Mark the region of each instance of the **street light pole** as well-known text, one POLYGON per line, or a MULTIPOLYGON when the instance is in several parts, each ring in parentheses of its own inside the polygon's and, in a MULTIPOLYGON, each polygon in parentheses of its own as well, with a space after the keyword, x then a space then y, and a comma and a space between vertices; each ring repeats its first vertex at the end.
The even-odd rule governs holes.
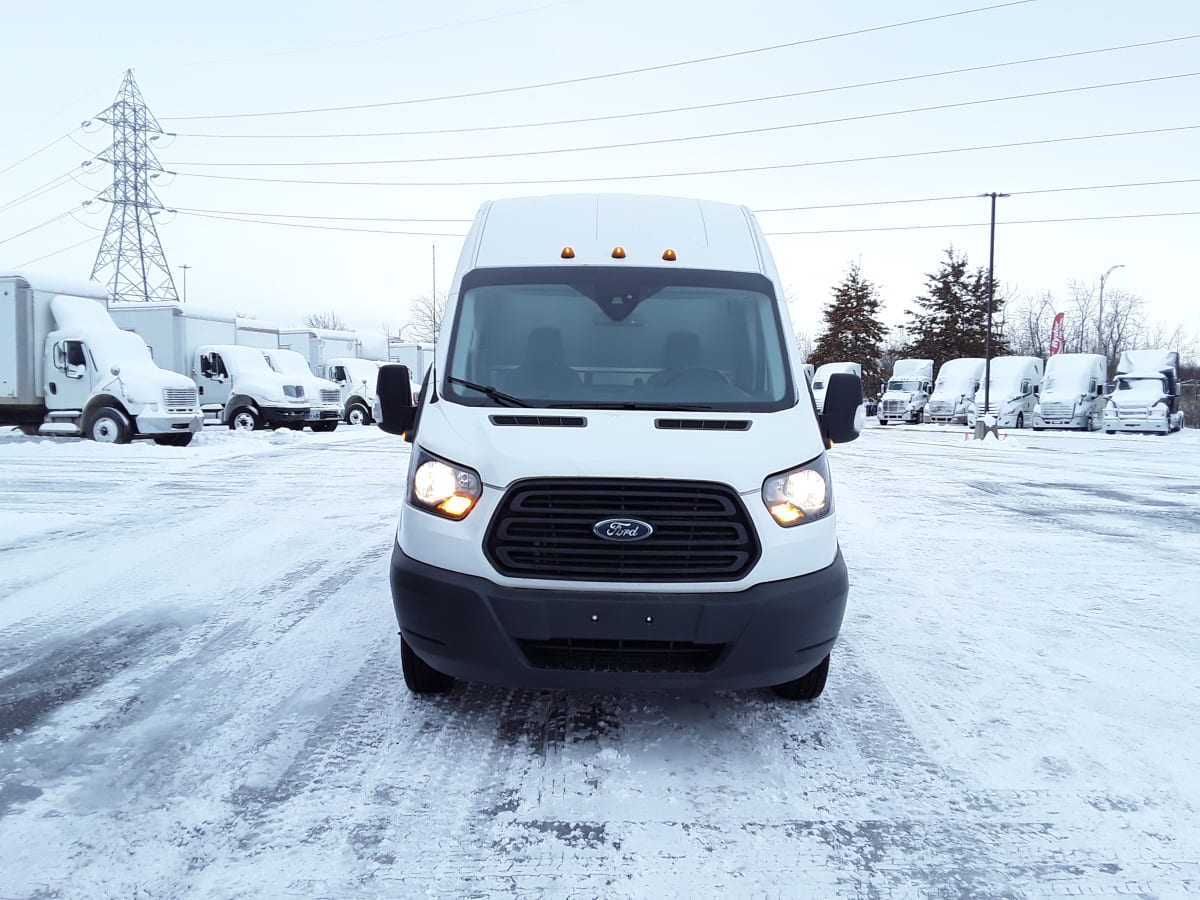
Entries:
POLYGON ((191 265, 183 264, 178 267, 182 270, 183 275, 182 280, 182 302, 187 302, 187 270, 191 268, 191 265))
POLYGON ((994 258, 996 211, 996 198, 1005 198, 1011 195, 995 192, 979 195, 983 197, 990 197, 991 205, 988 281, 987 319, 987 330, 985 338, 984 401, 984 413, 990 405, 990 366, 991 354, 994 287, 994 258))
POLYGON ((1118 268, 1124 267, 1123 263, 1111 267, 1101 276, 1099 292, 1098 333, 1098 342, 1097 340, 1098 352, 1105 356, 1107 366, 1107 358, 1105 351, 1103 337, 1103 299, 1105 283, 1111 273, 1118 268))

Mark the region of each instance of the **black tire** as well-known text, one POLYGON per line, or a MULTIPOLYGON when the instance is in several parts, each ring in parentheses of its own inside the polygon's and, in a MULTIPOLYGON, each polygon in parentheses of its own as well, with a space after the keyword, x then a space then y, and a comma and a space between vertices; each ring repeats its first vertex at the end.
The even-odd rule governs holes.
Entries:
POLYGON ((1018 429, 1024 429, 1024 418, 1023 413, 1018 413, 1015 427, 1018 429))
POLYGON ((189 432, 185 434, 165 434, 152 436, 154 441, 157 445, 165 446, 186 447, 192 442, 193 434, 189 432))
POLYGON ((23 435, 33 437, 38 436, 41 427, 40 423, 25 423, 17 426, 20 431, 23 435))
POLYGON ((263 419, 257 411, 249 407, 243 406, 235 409, 229 417, 229 428, 233 430, 254 431, 263 428, 263 419))
POLYGON ((345 415, 345 423, 352 425, 369 425, 372 421, 371 411, 363 404, 355 402, 350 404, 345 415))
POLYGON ((773 692, 780 697, 788 700, 811 701, 817 699, 822 693, 826 685, 830 664, 830 655, 826 656, 812 671, 801 677, 772 687, 773 692))
POLYGON ((1111 430, 1105 430, 1105 434, 1107 435, 1111 435, 1115 434, 1115 431, 1111 430))
POLYGON ((425 663, 402 637, 401 642, 401 655, 402 669, 405 682, 410 691, 415 694, 434 694, 447 692, 453 687, 454 679, 425 663))
POLYGON ((311 427, 314 432, 322 432, 322 433, 335 431, 339 424, 338 420, 324 420, 312 423, 311 422, 311 427))
POLYGON ((113 407, 101 407, 92 412, 89 416, 84 431, 85 436, 94 441, 105 443, 125 444, 130 442, 132 436, 129 421, 123 413, 113 407))

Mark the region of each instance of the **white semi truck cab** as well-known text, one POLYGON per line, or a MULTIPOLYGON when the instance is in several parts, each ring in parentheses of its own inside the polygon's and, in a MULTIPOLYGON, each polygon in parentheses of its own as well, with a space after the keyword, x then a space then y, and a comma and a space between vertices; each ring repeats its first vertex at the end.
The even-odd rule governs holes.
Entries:
POLYGON ((900 359, 894 364, 892 376, 888 381, 878 407, 878 420, 880 424, 899 423, 918 424, 924 421, 925 408, 931 395, 933 374, 933 359, 900 359))
POLYGON ((1101 354, 1059 353, 1050 356, 1045 365, 1038 400, 1034 408, 1033 430, 1054 429, 1092 431, 1101 427, 1106 400, 1106 358, 1101 354))
POLYGON ((690 199, 615 194, 532 197, 484 203, 467 236, 450 291, 443 330, 414 408, 407 366, 386 364, 380 371, 381 428, 412 441, 411 461, 391 558, 391 586, 406 684, 417 693, 446 690, 458 679, 547 688, 615 689, 694 686, 745 688, 772 686, 784 697, 810 700, 822 693, 845 608, 849 581, 838 543, 828 448, 855 438, 862 423, 862 385, 854 375, 833 375, 821 418, 814 411, 771 253, 752 213, 746 207, 690 199))
POLYGON ((262 349, 262 354, 272 369, 281 375, 304 386, 306 397, 311 405, 304 421, 288 423, 289 427, 299 429, 307 425, 315 432, 325 432, 334 431, 341 420, 343 413, 340 390, 337 384, 314 375, 305 357, 296 351, 281 349, 262 349))
POLYGON ((985 381, 981 384, 976 396, 975 408, 969 416, 968 423, 973 426, 978 416, 992 416, 997 427, 1014 427, 1019 429, 1032 426, 1041 383, 1043 363, 1039 357, 1027 356, 1004 356, 991 359, 985 370, 985 381))
POLYGON ((261 349, 234 345, 201 345, 194 350, 192 373, 207 420, 215 424, 224 424, 236 430, 254 430, 267 427, 303 427, 310 410, 310 403, 305 386, 300 379, 275 372, 267 362, 261 349))
POLYGON ((1122 432, 1147 433, 1165 435, 1184 428, 1184 415, 1180 407, 1181 386, 1179 376, 1179 352, 1160 349, 1125 351, 1119 361, 1113 387, 1103 414, 1103 426, 1107 434, 1122 432))
POLYGON ((985 362, 984 358, 961 358, 945 362, 938 371, 931 396, 926 407, 925 416, 929 422, 941 424, 966 424, 974 406, 977 391, 982 379, 985 362))
POLYGON ((830 376, 837 373, 852 374, 861 379, 861 364, 852 362, 830 362, 816 368, 811 377, 811 386, 814 400, 818 413, 822 412, 825 395, 829 382, 830 376))
POLYGON ((376 385, 381 361, 344 357, 336 357, 326 361, 326 377, 339 388, 344 421, 353 425, 365 425, 375 421, 374 410, 377 399, 376 385))
POLYGON ((142 339, 118 328, 106 309, 107 293, 94 282, 70 283, 50 277, 14 273, 0 275, 0 425, 15 425, 28 434, 82 435, 97 441, 119 443, 143 437, 168 445, 186 446, 203 423, 195 386, 186 378, 158 367, 142 339))

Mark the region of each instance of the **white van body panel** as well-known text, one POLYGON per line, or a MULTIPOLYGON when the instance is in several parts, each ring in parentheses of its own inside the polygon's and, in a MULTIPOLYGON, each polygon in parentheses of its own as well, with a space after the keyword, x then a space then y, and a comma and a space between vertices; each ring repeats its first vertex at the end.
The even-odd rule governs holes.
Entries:
POLYGON ((1058 353, 1050 356, 1045 365, 1038 402, 1035 407, 1033 425, 1035 429, 1066 429, 1090 431, 1101 427, 1105 402, 1106 358, 1099 354, 1070 354, 1058 353))
POLYGON ((990 385, 987 396, 988 405, 984 409, 985 385, 981 384, 976 396, 975 412, 969 416, 969 424, 973 425, 977 417, 985 414, 994 416, 998 427, 1031 427, 1044 364, 1040 358, 1029 356, 1007 356, 994 358, 990 362, 990 385))
POLYGON ((966 424, 976 398, 976 391, 982 381, 985 362, 984 358, 961 358, 945 362, 938 371, 933 390, 926 408, 927 421, 942 424, 966 424))

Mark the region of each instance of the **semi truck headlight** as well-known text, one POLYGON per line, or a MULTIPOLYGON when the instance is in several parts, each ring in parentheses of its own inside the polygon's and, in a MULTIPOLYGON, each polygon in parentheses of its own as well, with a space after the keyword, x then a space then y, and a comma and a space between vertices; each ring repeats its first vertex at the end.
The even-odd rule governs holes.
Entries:
POLYGON ((476 505, 482 494, 482 484, 479 475, 472 470, 434 457, 422 451, 414 472, 410 493, 410 500, 414 505, 433 513, 457 520, 465 518, 476 505))
POLYGON ((826 458, 824 454, 809 462, 796 468, 770 476, 764 482, 761 494, 764 505, 779 525, 788 527, 822 518, 831 511, 831 497, 826 458))

